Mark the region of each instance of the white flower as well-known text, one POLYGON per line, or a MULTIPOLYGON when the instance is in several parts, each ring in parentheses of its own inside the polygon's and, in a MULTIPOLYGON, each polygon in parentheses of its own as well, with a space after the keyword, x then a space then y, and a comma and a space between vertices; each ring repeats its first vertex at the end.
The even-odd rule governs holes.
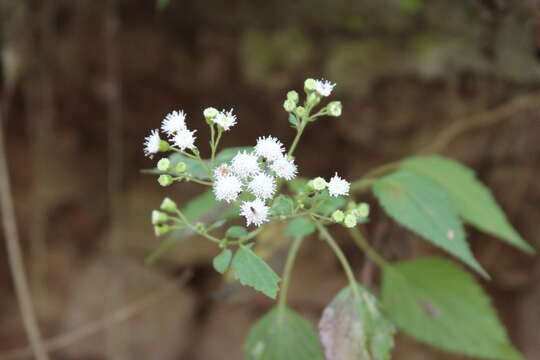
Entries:
POLYGON ((326 97, 330 95, 332 92, 336 84, 326 80, 316 80, 315 90, 322 96, 326 97))
POLYGON ((158 129, 155 129, 151 131, 150 135, 145 138, 144 147, 144 152, 145 156, 147 156, 151 158, 153 158, 154 154, 158 153, 159 152, 161 140, 159 134, 158 129))
POLYGON ((265 205, 263 201, 258 198, 252 201, 248 201, 244 202, 241 206, 241 215, 245 217, 247 222, 247 226, 253 224, 259 227, 263 223, 268 221, 268 217, 269 207, 265 205))
POLYGON ((232 171, 230 167, 226 164, 221 164, 221 165, 215 168, 214 171, 214 177, 217 179, 226 176, 232 175, 232 171))
POLYGON ((283 156, 284 148, 283 144, 276 138, 271 136, 266 137, 259 137, 255 146, 255 152, 260 156, 264 158, 269 161, 273 161, 278 159, 283 156))
POLYGON ((296 176, 297 172, 297 166, 295 165, 293 160, 288 160, 284 155, 273 162, 269 167, 275 172, 277 176, 286 180, 292 180, 296 176))
POLYGON ((328 188, 330 195, 336 197, 342 195, 346 196, 349 192, 350 187, 350 183, 343 179, 338 176, 336 171, 334 177, 332 177, 328 183, 328 188))
POLYGON ((262 199, 266 199, 271 198, 274 194, 276 190, 276 185, 275 180, 272 176, 262 173, 257 174, 259 175, 254 176, 248 185, 249 190, 257 197, 262 199))
POLYGON ((237 154, 232 161, 232 166, 233 172, 242 178, 245 178, 257 174, 260 170, 257 156, 244 151, 237 154))
POLYGON ((178 131, 174 137, 172 139, 174 145, 178 147, 181 151, 185 151, 185 149, 194 149, 195 147, 194 142, 196 138, 194 134, 197 130, 191 131, 187 129, 183 129, 179 131, 178 131))
POLYGON ((236 115, 233 115, 233 109, 232 109, 227 112, 223 110, 217 114, 213 121, 223 128, 224 132, 225 131, 229 130, 232 126, 236 125, 236 115))
POLYGON ((240 180, 236 177, 232 175, 218 177, 214 185, 213 189, 217 200, 224 200, 227 202, 235 201, 242 190, 242 184, 240 180))
POLYGON ((186 115, 181 109, 180 111, 173 111, 166 115, 166 116, 162 122, 161 128, 167 135, 171 137, 182 130, 186 129, 186 125, 185 121, 186 115))

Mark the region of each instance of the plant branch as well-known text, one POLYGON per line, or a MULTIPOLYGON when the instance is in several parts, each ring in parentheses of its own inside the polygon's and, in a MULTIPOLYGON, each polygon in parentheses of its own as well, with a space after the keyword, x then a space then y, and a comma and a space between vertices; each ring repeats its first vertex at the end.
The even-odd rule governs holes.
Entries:
POLYGON ((278 308, 280 322, 283 319, 288 293, 289 284, 292 271, 297 254, 300 247, 303 241, 304 237, 302 236, 296 236, 294 239, 289 251, 286 261, 283 274, 283 279, 281 287, 280 294, 278 302, 278 308))

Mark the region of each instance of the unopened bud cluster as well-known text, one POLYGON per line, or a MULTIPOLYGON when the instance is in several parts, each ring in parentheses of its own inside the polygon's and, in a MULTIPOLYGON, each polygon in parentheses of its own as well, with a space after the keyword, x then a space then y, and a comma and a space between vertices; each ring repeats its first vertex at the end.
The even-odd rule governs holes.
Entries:
POLYGON ((355 202, 348 202, 346 211, 340 210, 336 210, 332 215, 332 219, 334 222, 343 224, 346 228, 351 228, 355 227, 359 223, 364 222, 369 216, 369 204, 365 203, 356 204, 355 202))

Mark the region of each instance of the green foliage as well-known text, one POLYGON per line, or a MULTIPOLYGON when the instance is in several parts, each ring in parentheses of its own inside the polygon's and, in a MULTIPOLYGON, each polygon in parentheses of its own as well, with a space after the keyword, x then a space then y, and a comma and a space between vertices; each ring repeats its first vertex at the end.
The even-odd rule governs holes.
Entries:
POLYGON ((231 261, 232 257, 232 251, 229 249, 225 249, 213 259, 213 266, 215 270, 222 274, 224 274, 227 270, 231 261))
POLYGON ((271 209, 271 214, 275 216, 284 215, 291 215, 294 211, 294 202, 289 196, 283 195, 279 195, 273 202, 271 209))
POLYGON ((533 248, 525 242, 508 221, 504 213, 492 195, 490 190, 476 179, 474 172, 461 164, 451 159, 435 155, 423 157, 413 157, 404 161, 401 167, 415 172, 432 180, 446 190, 459 213, 467 222, 486 232, 498 237, 512 245, 530 253, 534 252, 533 248))
POLYGON ((209 232, 213 230, 217 229, 224 225, 227 221, 227 219, 220 219, 218 220, 209 226, 208 226, 206 230, 209 232))
POLYGON ((290 191, 296 194, 298 194, 303 191, 305 191, 308 181, 306 178, 299 177, 287 182, 287 184, 286 184, 290 191))
POLYGON ((333 197, 329 195, 327 191, 323 191, 320 196, 323 200, 322 204, 318 207, 317 212, 325 216, 329 216, 331 214, 336 210, 344 206, 347 202, 346 198, 342 197, 333 197))
POLYGON ((248 235, 248 232, 246 228, 242 226, 231 226, 226 232, 225 236, 229 238, 241 238, 248 235))
POLYGON ((506 333, 490 303, 489 299, 470 274, 449 260, 435 257, 429 257, 416 260, 402 262, 393 267, 384 268, 382 292, 383 307, 386 313, 404 332, 421 341, 455 353, 491 359, 514 360, 524 359, 509 342, 506 333))
POLYGON ((475 259, 466 241, 463 226, 452 203, 443 189, 431 181, 406 170, 401 170, 376 180, 373 186, 373 191, 384 209, 394 220, 459 258, 485 277, 489 277, 485 271, 475 259))
POLYGON ((289 114, 289 115, 288 119, 289 123, 295 127, 297 127, 299 124, 299 122, 297 118, 294 114, 289 114))
POLYGON ((310 323, 295 312, 287 308, 274 308, 257 322, 250 331, 244 347, 246 360, 323 360, 324 358, 321 345, 315 331, 310 323))
POLYGON ((250 286, 263 293, 270 298, 275 299, 279 289, 278 285, 280 278, 267 264, 252 251, 250 250, 248 246, 240 245, 232 261, 232 267, 235 277, 239 280, 242 285, 250 286))
POLYGON ((381 313, 377 299, 368 291, 359 285, 357 285, 358 298, 349 286, 342 289, 329 305, 325 309, 319 325, 319 331, 327 359, 354 359, 377 360, 390 360, 391 350, 394 345, 395 326, 381 313))
POLYGON ((305 236, 310 234, 314 232, 316 228, 314 224, 308 219, 304 217, 298 217, 288 222, 285 232, 286 235, 295 236, 305 236))

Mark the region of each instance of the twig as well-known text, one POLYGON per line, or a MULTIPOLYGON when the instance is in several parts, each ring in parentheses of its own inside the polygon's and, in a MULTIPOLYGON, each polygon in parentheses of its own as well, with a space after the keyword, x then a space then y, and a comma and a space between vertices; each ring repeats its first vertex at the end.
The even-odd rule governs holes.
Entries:
MULTIPOLYGON (((164 298, 176 289, 180 283, 182 284, 186 282, 190 276, 190 271, 185 271, 180 277, 179 281, 170 281, 160 289, 149 294, 109 314, 98 320, 89 323, 69 332, 61 334, 46 340, 44 344, 46 351, 50 352, 57 351, 80 341, 99 332, 112 325, 124 322, 143 312, 153 304, 158 301, 164 298)), ((14 360, 24 358, 32 355, 31 349, 27 347, 9 351, 0 355, 0 359, 5 360, 14 360)))
POLYGON ((20 309, 25 330, 29 340, 32 352, 36 359, 41 360, 48 360, 48 356, 44 348, 30 292, 19 239, 14 210, 9 177, 2 117, 2 109, 0 106, 0 200, 2 212, 2 219, 10 269, 12 274, 17 299, 20 309))

